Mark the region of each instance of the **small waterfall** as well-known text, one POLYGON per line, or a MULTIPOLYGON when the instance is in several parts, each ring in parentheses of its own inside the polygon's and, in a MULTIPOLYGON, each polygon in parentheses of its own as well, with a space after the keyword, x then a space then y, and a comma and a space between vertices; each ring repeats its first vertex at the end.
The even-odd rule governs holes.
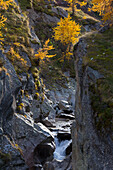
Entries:
POLYGON ((72 140, 73 139, 69 140, 59 141, 57 137, 55 135, 55 140, 56 148, 54 154, 54 158, 60 161, 64 160, 66 156, 66 148, 71 144, 72 140))

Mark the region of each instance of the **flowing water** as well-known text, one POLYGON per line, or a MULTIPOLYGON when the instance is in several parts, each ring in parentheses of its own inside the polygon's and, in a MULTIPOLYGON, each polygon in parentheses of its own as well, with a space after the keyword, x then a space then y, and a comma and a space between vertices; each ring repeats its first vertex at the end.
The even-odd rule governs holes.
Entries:
POLYGON ((66 151, 67 147, 71 144, 72 140, 68 140, 60 141, 59 140, 56 136, 55 138, 55 140, 56 148, 54 154, 54 158, 60 161, 64 160, 66 156, 66 151))
POLYGON ((58 119, 56 122, 57 129, 55 130, 57 131, 53 130, 53 133, 52 131, 54 137, 56 148, 54 152, 54 158, 59 161, 63 161, 66 157, 66 150, 71 143, 72 143, 72 139, 68 140, 64 139, 65 140, 61 140, 57 137, 58 133, 59 132, 61 131, 65 133, 66 131, 69 132, 70 132, 70 127, 72 123, 72 120, 67 121, 62 119, 58 119))

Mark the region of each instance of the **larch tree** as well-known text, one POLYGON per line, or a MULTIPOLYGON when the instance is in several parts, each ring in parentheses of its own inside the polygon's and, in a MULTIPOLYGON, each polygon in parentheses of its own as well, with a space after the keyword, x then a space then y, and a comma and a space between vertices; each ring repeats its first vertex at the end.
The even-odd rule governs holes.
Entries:
POLYGON ((35 56, 34 60, 39 61, 39 63, 41 59, 43 62, 45 58, 46 59, 56 56, 54 55, 50 55, 49 52, 50 51, 54 49, 53 45, 49 45, 50 40, 48 40, 50 39, 46 40, 44 46, 43 44, 43 48, 39 48, 37 52, 37 54, 35 54, 35 56))
POLYGON ((72 55, 71 50, 71 46, 77 42, 78 42, 79 38, 78 37, 80 33, 80 25, 76 23, 71 18, 69 14, 68 17, 63 19, 61 17, 60 22, 57 23, 57 28, 56 26, 53 30, 54 32, 54 36, 53 36, 56 41, 60 41, 66 48, 66 49, 63 55, 64 60, 64 64, 67 56, 69 60, 70 55, 72 55))
POLYGON ((91 1, 93 5, 92 8, 88 9, 91 10, 92 10, 96 12, 100 12, 99 13, 103 18, 104 21, 108 21, 109 20, 111 22, 113 22, 113 0, 93 0, 91 1))
MULTIPOLYGON (((11 5, 12 0, 8 0, 4 1, 5 0, 0 0, 0 10, 4 10, 3 9, 7 10, 9 6, 10 5, 11 5)), ((3 40, 2 35, 1 28, 5 26, 5 21, 7 20, 0 12, 0 44, 1 44, 3 40)))
POLYGON ((72 8, 72 15, 74 15, 75 11, 76 9, 77 11, 77 4, 80 4, 78 5, 83 6, 87 4, 86 0, 81 2, 78 0, 66 0, 72 8))

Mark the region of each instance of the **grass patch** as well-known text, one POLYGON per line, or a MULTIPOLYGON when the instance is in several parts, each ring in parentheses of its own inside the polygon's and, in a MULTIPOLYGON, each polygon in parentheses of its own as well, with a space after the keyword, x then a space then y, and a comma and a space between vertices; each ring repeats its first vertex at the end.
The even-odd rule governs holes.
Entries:
POLYGON ((27 71, 28 68, 25 66, 24 68, 22 64, 18 64, 20 63, 18 59, 17 63, 15 59, 15 62, 13 61, 15 56, 10 53, 10 49, 13 48, 15 52, 22 61, 23 57, 23 56, 19 55, 22 53, 20 52, 24 52, 30 57, 28 58, 32 58, 33 55, 32 50, 30 43, 30 36, 29 21, 26 15, 21 15, 18 6, 16 4, 12 4, 14 5, 10 7, 8 11, 4 11, 3 9, 2 14, 7 18, 7 22, 5 23, 5 27, 3 28, 2 29, 4 41, 3 42, 2 48, 4 52, 14 66, 14 67, 17 72, 17 74, 23 72, 23 71, 27 71), (4 50, 5 48, 5 52, 4 50))
POLYGON ((88 45, 87 51, 87 55, 86 60, 88 61, 88 65, 92 67, 92 68, 97 70, 106 78, 97 81, 97 83, 94 87, 94 85, 89 86, 92 93, 92 105, 94 112, 95 122, 98 129, 99 130, 103 133, 104 129, 106 133, 106 131, 110 131, 108 132, 111 133, 113 125, 113 35, 112 37, 113 31, 113 27, 112 27, 103 33, 98 33, 94 35, 93 34, 90 38, 86 38, 88 45))

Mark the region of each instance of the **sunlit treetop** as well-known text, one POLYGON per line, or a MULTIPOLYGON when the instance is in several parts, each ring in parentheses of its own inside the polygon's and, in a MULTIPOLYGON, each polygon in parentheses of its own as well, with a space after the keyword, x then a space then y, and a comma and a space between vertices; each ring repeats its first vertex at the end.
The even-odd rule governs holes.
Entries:
POLYGON ((92 10, 96 12, 96 11, 99 12, 100 15, 103 16, 103 20, 106 21, 108 20, 113 21, 113 0, 92 0, 92 4, 93 4, 92 8, 88 9, 91 10, 92 10))
POLYGON ((54 36, 55 40, 60 41, 62 41, 60 42, 64 45, 66 45, 70 43, 74 44, 75 43, 78 41, 78 36, 80 33, 80 25, 76 23, 71 18, 69 14, 68 17, 63 19, 61 17, 60 22, 57 23, 57 27, 56 27, 52 30, 54 30, 54 36))

